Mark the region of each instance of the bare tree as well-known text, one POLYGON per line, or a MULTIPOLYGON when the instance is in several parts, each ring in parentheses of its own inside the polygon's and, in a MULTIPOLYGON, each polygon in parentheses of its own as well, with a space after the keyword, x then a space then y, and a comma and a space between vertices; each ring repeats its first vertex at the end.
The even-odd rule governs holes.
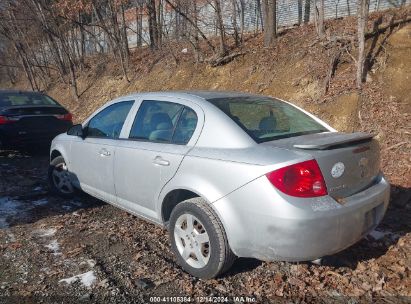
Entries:
POLYGON ((225 35, 225 29, 223 21, 221 6, 221 4, 220 0, 214 0, 213 2, 214 4, 216 17, 217 25, 217 30, 219 34, 219 45, 220 43, 219 51, 219 55, 221 56, 225 56, 227 52, 226 40, 225 35))
POLYGON ((191 18, 188 14, 184 12, 178 4, 174 3, 170 0, 165 0, 166 3, 177 13, 183 18, 193 27, 196 32, 207 44, 211 50, 215 51, 215 47, 200 28, 197 22, 197 13, 195 13, 194 18, 191 18))
POLYGON ((324 0, 314 0, 315 2, 315 14, 314 14, 316 29, 318 35, 320 39, 324 38, 325 33, 324 20, 324 0))
POLYGON ((273 46, 275 42, 277 36, 277 32, 276 9, 276 0, 262 0, 263 21, 264 23, 264 45, 267 47, 273 46))
POLYGON ((311 0, 305 0, 304 11, 304 23, 308 23, 310 20, 311 3, 311 0))
POLYGON ((239 0, 240 4, 240 19, 241 29, 240 38, 242 44, 244 40, 244 38, 243 38, 245 27, 245 0, 239 0))
POLYGON ((157 20, 156 1, 154 0, 148 0, 147 3, 148 18, 149 26, 150 43, 150 47, 153 49, 157 49, 159 47, 158 43, 159 39, 157 20))
POLYGON ((136 40, 137 46, 138 47, 142 47, 143 41, 143 16, 144 0, 136 0, 135 7, 136 21, 135 19, 136 27, 136 36, 137 42, 136 40))
POLYGON ((361 88, 364 76, 365 49, 365 35, 368 17, 369 7, 369 0, 358 0, 358 9, 357 13, 358 27, 358 42, 359 46, 358 53, 356 80, 358 88, 361 88))
POLYGON ((240 46, 241 41, 240 40, 240 35, 238 30, 237 17, 237 10, 238 12, 237 4, 237 0, 231 0, 232 6, 232 24, 234 35, 234 37, 235 43, 237 47, 240 46))

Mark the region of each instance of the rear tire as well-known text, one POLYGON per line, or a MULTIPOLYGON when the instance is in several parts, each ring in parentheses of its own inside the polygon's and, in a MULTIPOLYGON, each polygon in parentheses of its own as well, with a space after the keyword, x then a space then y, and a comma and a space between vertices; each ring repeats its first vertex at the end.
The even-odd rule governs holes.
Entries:
POLYGON ((50 163, 48 171, 49 187, 50 185, 51 192, 62 197, 67 198, 72 198, 75 193, 75 189, 71 182, 71 177, 65 162, 64 158, 61 156, 56 156, 50 163))
POLYGON ((226 234, 223 225, 209 204, 202 198, 196 197, 185 201, 177 205, 171 213, 169 235, 172 248, 177 259, 178 264, 187 272, 196 277, 204 279, 210 279, 220 275, 231 267, 236 258, 229 246, 226 234))

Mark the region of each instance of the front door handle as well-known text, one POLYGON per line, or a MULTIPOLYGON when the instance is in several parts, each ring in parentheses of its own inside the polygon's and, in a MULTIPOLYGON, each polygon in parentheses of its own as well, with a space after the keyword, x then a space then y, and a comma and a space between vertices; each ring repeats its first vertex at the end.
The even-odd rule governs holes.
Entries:
POLYGON ((164 159, 160 156, 156 156, 153 161, 154 164, 164 166, 169 166, 170 164, 170 162, 169 161, 164 159))
POLYGON ((100 156, 105 157, 107 157, 111 155, 111 153, 107 150, 104 148, 99 151, 100 156))

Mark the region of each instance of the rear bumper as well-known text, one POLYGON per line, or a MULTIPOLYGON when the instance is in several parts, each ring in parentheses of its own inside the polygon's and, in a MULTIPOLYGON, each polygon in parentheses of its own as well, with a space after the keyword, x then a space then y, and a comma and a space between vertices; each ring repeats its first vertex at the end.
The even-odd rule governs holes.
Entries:
POLYGON ((388 206, 389 200, 390 187, 383 177, 373 186, 363 191, 345 199, 344 204, 339 204, 332 198, 328 196, 310 199, 301 199, 293 198, 278 192, 268 181, 264 176, 254 181, 225 197, 215 202, 213 206, 223 222, 231 248, 235 254, 241 257, 252 257, 264 260, 306 261, 315 259, 338 252, 354 244, 380 223, 388 206))
POLYGON ((59 134, 66 132, 68 128, 70 128, 72 124, 71 122, 63 122, 58 126, 54 126, 49 128, 35 129, 23 129, 12 125, 0 126, 0 147, 18 147, 25 146, 33 144, 50 144, 54 137, 55 137, 59 134))

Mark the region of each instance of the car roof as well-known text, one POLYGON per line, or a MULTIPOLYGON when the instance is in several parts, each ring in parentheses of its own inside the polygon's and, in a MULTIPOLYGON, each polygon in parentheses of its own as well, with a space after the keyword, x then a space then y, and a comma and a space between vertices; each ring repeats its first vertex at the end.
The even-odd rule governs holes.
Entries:
POLYGON ((193 98, 197 100, 204 100, 208 101, 213 99, 222 98, 248 97, 258 97, 256 96, 263 97, 259 95, 248 93, 228 91, 215 91, 197 90, 189 91, 191 90, 184 91, 186 90, 177 90, 175 91, 167 91, 145 92, 133 93, 126 96, 119 97, 122 99, 129 97, 130 98, 140 97, 147 98, 151 96, 155 97, 156 96, 168 97, 183 98, 193 98))
POLYGON ((245 97, 254 97, 258 95, 248 93, 229 91, 205 91, 207 90, 202 91, 198 90, 200 91, 176 91, 174 92, 196 96, 207 100, 211 99, 222 98, 245 97))

